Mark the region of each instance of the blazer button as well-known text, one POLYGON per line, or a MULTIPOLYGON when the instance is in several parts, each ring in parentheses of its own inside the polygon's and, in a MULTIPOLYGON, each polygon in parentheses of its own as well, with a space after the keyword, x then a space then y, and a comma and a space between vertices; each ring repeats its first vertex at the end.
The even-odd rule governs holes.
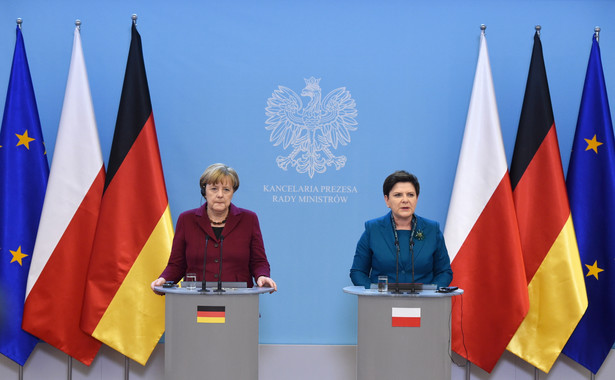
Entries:
POLYGON ((214 274, 214 277, 217 278, 218 278, 218 274, 214 274))
POLYGON ((219 259, 214 259, 214 262, 217 263, 219 262, 219 259))
POLYGON ((215 246, 216 249, 218 247, 218 243, 215 243, 214 247, 215 246))

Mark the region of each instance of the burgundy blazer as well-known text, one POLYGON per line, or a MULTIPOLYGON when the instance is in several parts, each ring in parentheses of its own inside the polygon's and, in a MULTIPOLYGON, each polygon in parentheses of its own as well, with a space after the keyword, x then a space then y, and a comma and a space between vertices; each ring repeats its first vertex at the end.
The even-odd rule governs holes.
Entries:
POLYGON ((178 219, 170 257, 167 266, 160 276, 169 281, 177 282, 187 273, 196 273, 197 281, 202 281, 203 273, 203 256, 207 242, 206 281, 217 281, 221 263, 222 264, 221 277, 222 281, 235 282, 247 282, 249 288, 253 286, 253 280, 261 276, 270 276, 270 267, 265 253, 262 236, 257 215, 251 211, 239 208, 231 204, 228 216, 219 241, 216 237, 206 215, 206 204, 199 208, 183 212, 178 219), (222 261, 219 260, 222 249, 222 261))

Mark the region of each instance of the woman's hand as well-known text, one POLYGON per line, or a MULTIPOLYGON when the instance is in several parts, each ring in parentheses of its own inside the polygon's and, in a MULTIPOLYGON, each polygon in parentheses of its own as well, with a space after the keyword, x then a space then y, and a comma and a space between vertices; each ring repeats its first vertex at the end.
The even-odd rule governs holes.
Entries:
POLYGON ((259 276, 257 280, 257 286, 260 287, 270 287, 274 289, 269 293, 271 293, 277 291, 277 286, 274 280, 269 277, 265 276, 259 276))
POLYGON ((155 291, 155 286, 162 286, 166 281, 164 278, 160 277, 152 282, 150 285, 151 288, 154 293, 158 295, 163 295, 165 294, 160 292, 156 290, 155 291))

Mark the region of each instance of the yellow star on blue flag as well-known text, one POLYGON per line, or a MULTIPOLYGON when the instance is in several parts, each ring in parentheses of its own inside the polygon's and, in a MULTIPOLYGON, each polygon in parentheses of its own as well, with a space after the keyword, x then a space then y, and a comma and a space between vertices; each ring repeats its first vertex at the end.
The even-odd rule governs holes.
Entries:
POLYGON ((602 273, 604 270, 598 267, 597 264, 597 260, 596 260, 593 265, 591 265, 585 264, 588 270, 587 277, 592 276, 594 276, 598 281, 599 277, 598 275, 601 271, 602 273))
POLYGON ((591 149, 592 150, 597 154, 598 152, 598 146, 603 145, 603 143, 596 140, 596 136, 595 133, 592 139, 583 139, 585 140, 587 144, 586 151, 591 149))
POLYGON ((16 134, 17 137, 19 141, 18 140, 17 146, 23 145, 24 146, 29 150, 30 149, 29 144, 30 142, 35 140, 34 138, 30 138, 28 135, 28 131, 26 129, 25 131, 22 135, 16 134))
POLYGON ((22 258, 23 260, 23 258, 28 256, 28 255, 21 252, 21 247, 20 245, 16 251, 9 250, 11 251, 9 252, 13 255, 13 259, 9 262, 11 263, 16 262, 21 266, 23 266, 22 258))

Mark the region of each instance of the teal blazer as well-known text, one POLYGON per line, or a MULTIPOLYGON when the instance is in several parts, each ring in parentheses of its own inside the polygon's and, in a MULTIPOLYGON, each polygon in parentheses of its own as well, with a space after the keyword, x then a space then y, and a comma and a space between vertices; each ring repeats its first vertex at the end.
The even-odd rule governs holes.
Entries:
MULTIPOLYGON (((377 283, 378 275, 387 275, 391 284, 396 280, 396 254, 395 239, 391 219, 391 211, 387 215, 366 222, 364 231, 357 245, 353 262, 350 272, 350 277, 354 285, 369 288, 371 283, 377 283)), ((453 274, 443 235, 437 222, 423 218, 415 214, 417 219, 414 243, 414 283, 435 284, 441 287, 448 286, 452 280, 453 274)), ((400 248, 399 283, 412 283, 412 267, 409 246, 409 231, 398 231, 400 248)))

